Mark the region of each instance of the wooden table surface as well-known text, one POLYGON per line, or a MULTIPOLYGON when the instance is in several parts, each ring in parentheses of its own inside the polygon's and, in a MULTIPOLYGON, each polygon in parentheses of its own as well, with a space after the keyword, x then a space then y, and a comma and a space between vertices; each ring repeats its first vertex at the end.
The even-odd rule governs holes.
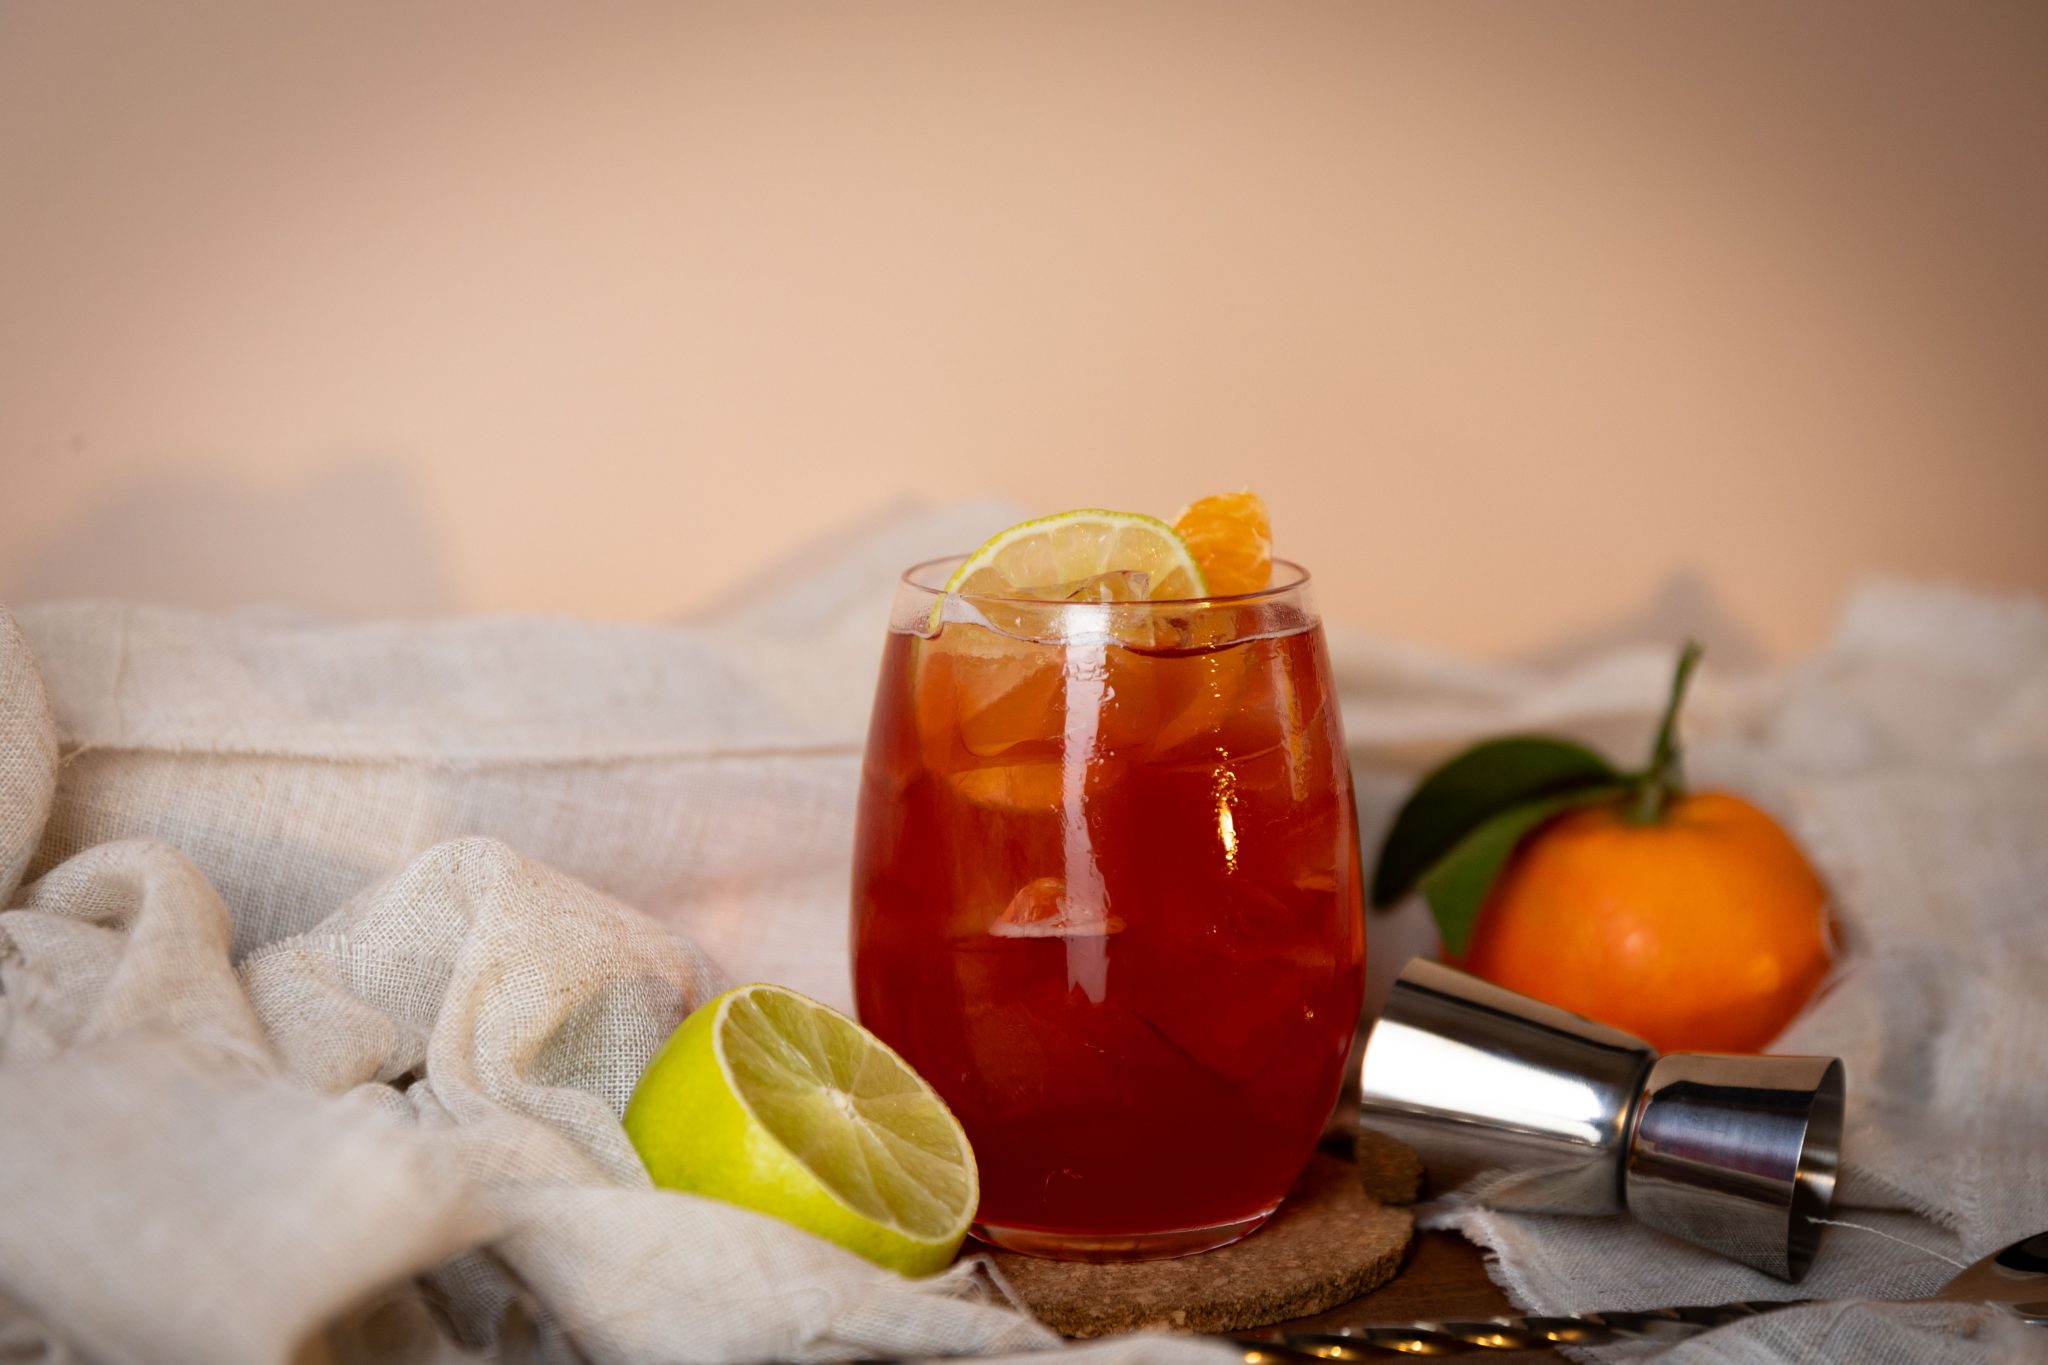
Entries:
MULTIPOLYGON (((1400 1271, 1386 1285, 1323 1313, 1274 1325, 1270 1331, 1334 1331, 1362 1325, 1421 1320, 1489 1318, 1516 1311, 1488 1276, 1480 1249, 1455 1233, 1418 1230, 1400 1271)), ((1474 1357, 1490 1362, 1541 1362, 1552 1365, 1561 1358, 1554 1350, 1509 1352, 1487 1351, 1474 1357)))
MULTIPOLYGON (((1516 1312, 1513 1306, 1486 1272, 1482 1250, 1456 1233, 1417 1230, 1401 1268, 1388 1283, 1345 1304, 1316 1315, 1274 1325, 1264 1331, 1335 1331, 1347 1327, 1425 1320, 1490 1318, 1516 1312)), ((1325 1138, 1325 1150, 1347 1154, 1358 1133, 1357 1074, 1367 1028, 1362 1024, 1346 1066, 1346 1082, 1325 1138)), ((1554 1349, 1511 1352, 1486 1351, 1474 1357, 1491 1362, 1555 1362, 1563 1358, 1554 1349)))

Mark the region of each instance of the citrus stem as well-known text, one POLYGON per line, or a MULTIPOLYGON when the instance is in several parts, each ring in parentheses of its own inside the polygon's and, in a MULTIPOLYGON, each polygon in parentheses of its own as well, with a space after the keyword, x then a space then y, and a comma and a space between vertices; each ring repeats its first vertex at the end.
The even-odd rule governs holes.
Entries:
POLYGON ((1703 652, 1703 647, 1695 640, 1688 639, 1678 657, 1668 698, 1647 767, 1636 785, 1636 793, 1629 817, 1630 824, 1642 825, 1658 823, 1662 820, 1672 799, 1684 793, 1683 764, 1677 729, 1677 720, 1691 676, 1703 652))

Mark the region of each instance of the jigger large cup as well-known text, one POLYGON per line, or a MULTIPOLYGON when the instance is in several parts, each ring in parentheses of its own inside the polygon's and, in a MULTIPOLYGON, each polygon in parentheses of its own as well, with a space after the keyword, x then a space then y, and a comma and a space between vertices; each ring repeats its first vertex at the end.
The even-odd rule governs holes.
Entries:
POLYGON ((1626 1209, 1644 1223, 1783 1279, 1797 1281, 1810 1265, 1833 1196, 1845 1089, 1839 1059, 1678 1053, 1662 1056, 1638 1038, 1419 957, 1402 970, 1368 1041, 1361 1066, 1361 1122, 1417 1149, 1439 1194, 1458 1188, 1491 1208, 1604 1216, 1626 1209))

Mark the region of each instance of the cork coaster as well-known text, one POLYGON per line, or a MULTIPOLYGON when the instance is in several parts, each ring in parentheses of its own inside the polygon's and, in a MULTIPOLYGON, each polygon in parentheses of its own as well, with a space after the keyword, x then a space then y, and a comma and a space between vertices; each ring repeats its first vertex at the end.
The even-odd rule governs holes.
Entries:
POLYGON ((1319 1153, 1271 1222, 1239 1243, 1183 1258, 1119 1264, 1060 1262, 996 1251, 989 1253, 1000 1275, 1024 1306, 1044 1323, 1073 1338, 1161 1327, 1209 1333, 1239 1331, 1326 1310, 1381 1285, 1395 1274, 1413 1231, 1408 1211, 1384 1207, 1368 1192, 1353 1164, 1319 1153))
POLYGON ((1402 1205, 1415 1203, 1419 1196, 1424 1172, 1420 1158, 1411 1148, 1376 1130, 1360 1127, 1355 1134, 1355 1153, 1361 1182, 1368 1193, 1383 1204, 1402 1205))

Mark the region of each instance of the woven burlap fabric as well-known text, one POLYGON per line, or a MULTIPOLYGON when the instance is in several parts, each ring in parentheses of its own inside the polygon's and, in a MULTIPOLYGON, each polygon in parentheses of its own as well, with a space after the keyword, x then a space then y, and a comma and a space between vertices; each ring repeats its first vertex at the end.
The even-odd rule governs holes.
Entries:
MULTIPOLYGON (((60 1343, 92 1360, 458 1359, 705 1360, 1038 1349, 1050 1344, 972 1267, 909 1285, 768 1220, 647 1188, 614 1120, 645 1055, 689 1005, 724 979, 773 978, 844 1004, 846 888, 858 754, 891 579, 904 562, 973 541, 1008 513, 972 507, 899 522, 828 548, 720 616, 669 629, 507 618, 358 626, 265 611, 206 614, 102 603, 30 608, 0 636, 0 876, 25 867, 0 934, 0 1347, 60 1343)), ((1836 1228, 1805 1291, 1845 1301, 1715 1333, 1681 1349, 1704 1360, 1994 1359, 2025 1346, 1974 1315, 1848 1303, 1929 1290, 1976 1250, 2048 1223, 2032 1144, 2048 1129, 2039 1004, 2044 767, 2048 757, 2048 612, 1959 593, 1890 586, 1858 595, 1828 649, 1790 669, 1739 677, 1708 665, 1690 713, 1695 775, 1750 790, 1800 831, 1834 886, 1846 939, 1840 980, 1783 1046, 1845 1055, 1852 1091, 1844 1217, 1905 1239, 1836 1228)), ((1668 646, 1618 648, 1548 669, 1472 665, 1341 631, 1332 642, 1369 845, 1421 767, 1487 732, 1539 727, 1639 750, 1669 673, 1668 646)), ((1784 1287, 1618 1220, 1523 1219, 1452 1205, 1434 1215, 1494 1248, 1496 1275, 1524 1307, 1565 1310, 1779 1295, 1784 1287)), ((1371 925, 1377 978, 1429 937, 1413 906, 1371 925)), ((1152 1340, 1091 1350, 1148 1359, 1202 1348, 1152 1340)))
MULTIPOLYGON (((666 1031, 722 979, 702 954, 640 915, 485 838, 438 846, 316 927, 228 962, 229 915, 202 875, 178 852, 154 840, 107 844, 72 859, 31 886, 19 907, 0 916, 0 985, 8 1009, 0 1041, 0 1274, 10 1297, 93 1360, 278 1361, 319 1341, 336 1350, 366 1329, 345 1310, 407 1275, 423 1276, 406 1352, 496 1347, 509 1326, 539 1359, 641 1361, 827 1357, 1044 1344, 1044 1332, 997 1305, 970 1265, 934 1282, 907 1283, 768 1219, 651 1188, 615 1119, 634 1078, 666 1031)), ((374 1321, 388 1335, 394 1318, 387 1302, 374 1321)))
POLYGON ((43 829, 54 796, 58 749, 54 719, 27 645, 14 619, 0 612, 0 905, 5 905, 19 883, 43 829))
MULTIPOLYGON (((801 629, 831 659, 845 591, 863 599, 859 672, 872 672, 889 575, 844 574, 762 602, 766 635, 710 621, 684 631, 490 619, 413 627, 335 626, 272 611, 213 616, 104 605, 28 610, 33 644, 0 612, 0 873, 31 873, 0 915, 0 1343, 10 1359, 231 1362, 338 1360, 715 1361, 1037 1351, 1056 1344, 971 1260, 932 1280, 906 1281, 769 1218, 652 1188, 616 1120, 647 1057, 690 1008, 734 978, 715 961, 844 1000, 846 860, 865 675, 795 673, 789 632, 801 629), (658 920, 549 864, 574 866, 662 915, 658 920)), ((1104 1361, 1212 1359, 1216 1348, 1155 1336, 1089 1350, 1104 1361)))
POLYGON ((106 841, 147 836, 172 844, 200 866, 232 910, 235 954, 313 926, 408 859, 445 840, 483 833, 687 932, 716 961, 845 1007, 852 1002, 843 948, 854 791, 894 578, 909 561, 977 541, 1012 510, 972 504, 898 518, 800 556, 802 566, 765 575, 729 607, 680 629, 512 617, 461 618, 429 624, 337 623, 269 609, 209 614, 103 602, 20 609, 66 745, 62 779, 29 872, 33 876, 106 841))

